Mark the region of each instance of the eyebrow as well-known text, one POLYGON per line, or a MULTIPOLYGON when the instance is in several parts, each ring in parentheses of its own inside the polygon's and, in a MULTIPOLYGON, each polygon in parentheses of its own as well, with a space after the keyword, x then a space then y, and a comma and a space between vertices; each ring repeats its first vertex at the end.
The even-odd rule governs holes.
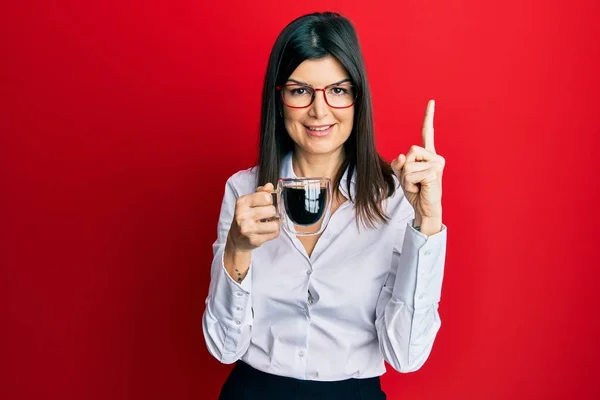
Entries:
MULTIPOLYGON (((302 85, 313 87, 313 86, 305 82, 300 81, 295 79, 288 79, 287 82, 293 82, 302 85)), ((344 79, 339 81, 328 85, 326 86, 338 85, 346 82, 350 82, 351 80, 350 78, 346 78, 344 79)))

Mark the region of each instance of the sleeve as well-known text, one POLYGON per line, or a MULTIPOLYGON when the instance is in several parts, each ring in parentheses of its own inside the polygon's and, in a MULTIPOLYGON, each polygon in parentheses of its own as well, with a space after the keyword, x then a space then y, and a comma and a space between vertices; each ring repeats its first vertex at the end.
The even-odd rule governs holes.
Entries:
POLYGON ((224 250, 228 233, 233 217, 236 201, 239 195, 232 184, 232 178, 229 178, 226 184, 217 228, 217 238, 213 245, 213 254, 208 295, 205 301, 205 309, 202 319, 202 327, 205 340, 209 353, 224 364, 230 364, 240 359, 249 347, 253 320, 251 291, 252 269, 252 264, 247 275, 241 284, 232 279, 225 269, 223 262, 224 250))
POLYGON ((445 260, 447 230, 445 225, 440 232, 428 237, 413 228, 414 211, 408 202, 403 198, 402 215, 395 240, 391 269, 379 297, 376 310, 376 327, 381 351, 385 360, 396 370, 403 373, 416 371, 424 364, 431 352, 435 338, 441 326, 441 322, 438 310, 441 294, 445 260))

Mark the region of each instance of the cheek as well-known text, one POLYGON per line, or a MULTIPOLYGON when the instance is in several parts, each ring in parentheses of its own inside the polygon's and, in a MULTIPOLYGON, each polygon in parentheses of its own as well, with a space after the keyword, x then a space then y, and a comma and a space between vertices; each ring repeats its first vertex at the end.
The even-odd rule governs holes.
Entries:
POLYGON ((286 129, 289 134, 293 135, 297 133, 302 131, 303 126, 300 122, 303 117, 302 113, 296 110, 284 114, 284 124, 286 129))
POLYGON ((352 130, 354 119, 354 113, 353 109, 343 113, 338 114, 337 119, 340 123, 341 127, 343 130, 345 134, 349 135, 352 130))

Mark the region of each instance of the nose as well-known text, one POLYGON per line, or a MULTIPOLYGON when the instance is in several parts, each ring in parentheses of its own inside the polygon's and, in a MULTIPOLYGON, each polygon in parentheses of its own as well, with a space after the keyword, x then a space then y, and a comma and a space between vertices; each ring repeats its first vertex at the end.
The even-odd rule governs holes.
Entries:
POLYGON ((321 119, 327 116, 329 112, 329 107, 325 100, 325 92, 322 88, 315 91, 315 97, 313 103, 310 105, 308 115, 316 119, 321 119))

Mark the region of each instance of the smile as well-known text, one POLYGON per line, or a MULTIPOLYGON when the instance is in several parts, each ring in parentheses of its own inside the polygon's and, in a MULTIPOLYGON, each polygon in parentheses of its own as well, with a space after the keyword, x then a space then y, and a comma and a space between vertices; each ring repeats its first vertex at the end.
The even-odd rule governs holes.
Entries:
POLYGON ((331 132, 334 125, 323 125, 321 126, 316 126, 308 127, 310 126, 305 126, 305 131, 306 131, 308 135, 313 136, 320 137, 325 136, 331 132))

